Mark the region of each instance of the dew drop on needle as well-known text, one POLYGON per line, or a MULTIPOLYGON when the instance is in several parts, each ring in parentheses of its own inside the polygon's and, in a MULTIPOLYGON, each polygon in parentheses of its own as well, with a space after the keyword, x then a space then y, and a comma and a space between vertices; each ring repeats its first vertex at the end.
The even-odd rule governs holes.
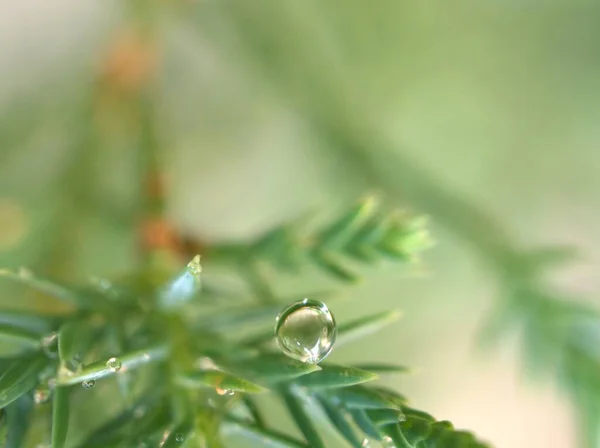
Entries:
POLYGON ((308 363, 319 363, 330 353, 335 342, 337 331, 335 319, 326 305, 318 300, 304 299, 289 306, 280 313, 276 320, 275 334, 278 345, 286 356, 308 363))
POLYGON ((122 363, 118 358, 112 357, 108 359, 105 366, 113 372, 116 372, 122 369, 122 363))

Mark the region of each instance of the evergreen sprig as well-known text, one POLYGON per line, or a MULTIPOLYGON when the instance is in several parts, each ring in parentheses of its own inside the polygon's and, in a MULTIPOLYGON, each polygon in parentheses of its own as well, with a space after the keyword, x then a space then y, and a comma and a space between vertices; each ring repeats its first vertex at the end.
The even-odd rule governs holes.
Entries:
MULTIPOLYGON (((274 320, 279 305, 239 305, 233 314, 229 305, 213 310, 198 292, 200 281, 199 257, 194 258, 186 268, 158 287, 148 289, 127 278, 114 284, 97 279, 90 285, 65 285, 26 271, 0 271, 1 278, 15 281, 68 304, 69 311, 58 316, 8 311, 0 312, 0 408, 4 409, 0 432, 7 448, 23 448, 37 418, 51 420, 51 448, 74 447, 201 446, 220 447, 222 436, 233 431, 262 441, 266 447, 325 447, 321 433, 324 426, 331 426, 351 447, 365 447, 369 439, 385 445, 407 448, 486 447, 469 433, 455 430, 450 422, 438 422, 428 414, 409 407, 405 398, 393 391, 373 384, 381 373, 403 372, 405 368, 397 365, 345 366, 325 362, 320 365, 300 362, 272 349, 273 332, 259 334, 251 343, 230 338, 232 324, 240 331, 259 317, 274 320), (81 395, 86 394, 94 400, 93 386, 109 387, 112 379, 116 380, 121 407, 110 417, 87 432, 73 431, 72 418, 81 395), (303 440, 273 430, 252 395, 269 392, 279 397, 302 434, 303 440), (52 403, 51 412, 36 412, 48 392, 52 403)), ((311 259, 325 252, 350 257, 359 249, 379 257, 387 255, 404 260, 413 258, 429 241, 419 221, 393 222, 373 211, 371 201, 365 201, 312 237, 290 240, 311 259)), ((397 319, 398 313, 390 312, 367 316, 338 325, 338 344, 368 334, 397 319)), ((280 234, 278 229, 240 252, 240 263, 250 254, 275 260, 291 246, 272 236, 280 234)), ((134 276, 146 285, 156 282, 134 276)))

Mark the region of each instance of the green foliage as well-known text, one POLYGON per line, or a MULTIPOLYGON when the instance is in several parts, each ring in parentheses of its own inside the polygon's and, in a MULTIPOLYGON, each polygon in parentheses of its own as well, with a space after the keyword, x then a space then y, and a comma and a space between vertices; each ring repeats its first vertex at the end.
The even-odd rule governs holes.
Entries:
MULTIPOLYGON (((32 275, 2 271, 4 277, 59 299, 67 299, 72 310, 57 318, 34 314, 0 313, 1 335, 20 349, 2 355, 6 368, 0 377, 0 406, 5 407, 4 436, 12 448, 22 447, 30 424, 32 390, 47 385, 53 389, 51 412, 36 414, 36 419, 51 418, 51 447, 130 447, 144 442, 152 446, 222 446, 219 438, 233 431, 257 439, 269 447, 325 447, 321 431, 327 422, 350 446, 361 447, 366 437, 381 441, 393 440, 397 447, 483 447, 472 437, 407 406, 405 397, 393 391, 373 385, 381 373, 402 373, 406 368, 394 365, 343 366, 326 362, 320 365, 304 363, 280 354, 274 346, 273 330, 259 332, 252 342, 232 340, 230 330, 266 320, 271 327, 281 305, 238 305, 208 306, 203 295, 198 293, 200 268, 196 261, 156 288, 140 288, 136 282, 154 283, 136 276, 101 288, 67 286, 32 275), (120 406, 113 415, 77 440, 69 436, 76 404, 85 393, 88 400, 95 400, 94 387, 110 387, 110 378, 117 380, 120 406), (270 392, 281 399, 305 440, 300 440, 271 430, 251 394, 270 392)), ((357 248, 400 261, 410 260, 427 244, 423 228, 407 217, 406 225, 387 223, 387 218, 373 213, 371 201, 361 203, 329 226, 310 237, 282 240, 273 237, 291 226, 279 228, 257 242, 229 253, 235 254, 234 269, 254 258, 291 261, 290 252, 303 253, 308 263, 324 254, 349 257, 357 248), (383 230, 372 240, 364 239, 368 223, 383 230)), ((388 311, 338 325, 338 344, 365 336, 396 320, 400 314, 388 311)))

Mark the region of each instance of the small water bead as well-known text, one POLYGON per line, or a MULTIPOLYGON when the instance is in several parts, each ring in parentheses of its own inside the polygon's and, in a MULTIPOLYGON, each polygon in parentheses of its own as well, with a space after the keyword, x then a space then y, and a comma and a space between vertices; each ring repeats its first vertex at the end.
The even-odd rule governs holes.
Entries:
POLYGON ((42 338, 41 343, 42 349, 46 356, 52 359, 56 359, 58 356, 58 333, 54 332, 42 338))
POLYGON ((388 436, 384 436, 381 441, 382 448, 396 448, 392 438, 388 436))
POLYGON ((285 355, 306 363, 319 363, 330 353, 335 342, 337 331, 335 319, 325 304, 319 301, 309 299, 305 299, 289 306, 279 314, 276 321, 275 332, 277 343, 285 355))
POLYGON ((183 434, 176 434, 175 439, 178 443, 181 443, 185 441, 185 435, 183 434))
POLYGON ((91 389, 95 386, 96 382, 97 381, 93 379, 89 379, 82 382, 82 387, 85 389, 91 389))
POLYGON ((109 359, 108 359, 105 365, 108 368, 113 372, 118 372, 122 367, 122 362, 117 358, 113 357, 109 359))
POLYGON ((217 394, 222 396, 226 395, 229 396, 233 396, 235 393, 235 391, 231 389, 222 389, 217 387, 215 390, 217 394))
POLYGON ((201 258, 200 255, 197 255, 188 263, 187 268, 188 272, 197 278, 200 276, 202 270, 200 262, 201 258))
POLYGON ((44 404, 44 403, 48 402, 52 395, 52 392, 50 388, 46 385, 39 385, 34 391, 33 398, 34 396, 34 402, 38 405, 44 404))
POLYGON ((364 448, 370 448, 371 446, 370 440, 365 438, 362 442, 361 447, 364 448))

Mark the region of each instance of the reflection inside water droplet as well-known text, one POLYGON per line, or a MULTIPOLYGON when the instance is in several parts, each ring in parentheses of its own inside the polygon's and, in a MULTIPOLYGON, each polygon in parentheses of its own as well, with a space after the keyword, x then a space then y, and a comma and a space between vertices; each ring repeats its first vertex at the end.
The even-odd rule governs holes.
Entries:
POLYGON ((91 389, 95 386, 96 382, 94 379, 90 379, 82 382, 82 387, 86 389, 91 389))
POLYGON ((177 442, 181 443, 182 442, 186 439, 185 438, 184 434, 176 434, 175 438, 177 442))
POLYGON ((285 355, 303 362, 312 363, 321 362, 330 352, 335 342, 337 330, 335 320, 333 316, 325 304, 315 300, 305 299, 289 306, 277 316, 275 331, 277 343, 285 355))
POLYGON ((105 365, 108 368, 113 372, 115 372, 119 371, 122 367, 122 362, 117 358, 113 357, 109 359, 108 359, 105 365))

